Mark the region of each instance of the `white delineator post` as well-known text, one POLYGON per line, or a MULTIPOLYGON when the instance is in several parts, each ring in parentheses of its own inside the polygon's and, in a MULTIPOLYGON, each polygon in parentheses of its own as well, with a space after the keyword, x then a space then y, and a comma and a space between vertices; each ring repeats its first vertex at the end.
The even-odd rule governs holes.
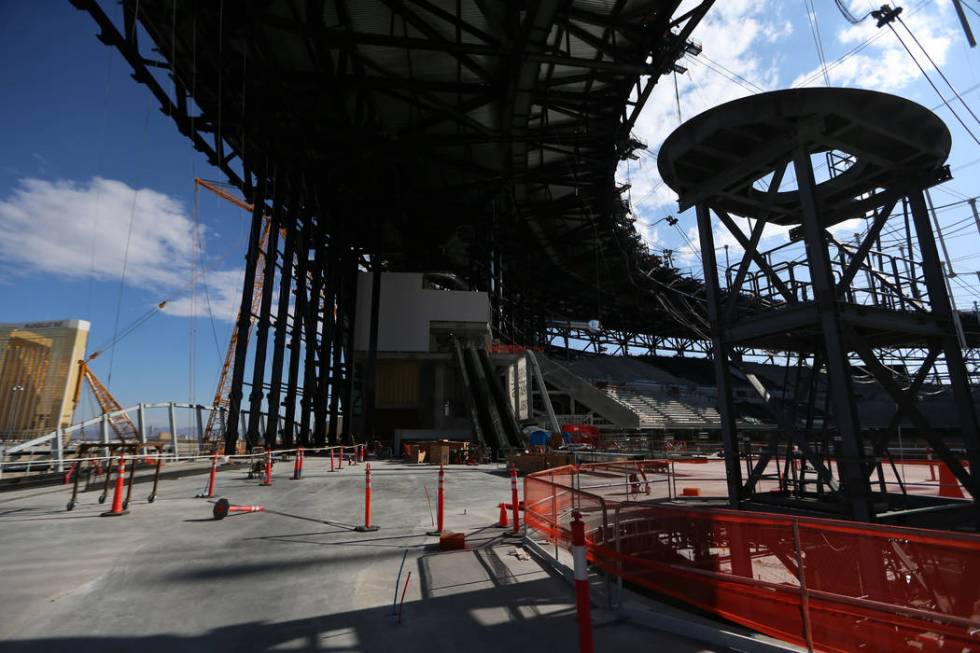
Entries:
POLYGON ((580 512, 576 511, 572 513, 573 519, 571 523, 572 537, 572 551, 574 563, 574 577, 579 637, 579 647, 580 653, 593 653, 593 645, 590 597, 586 556, 586 544, 584 524, 580 512))

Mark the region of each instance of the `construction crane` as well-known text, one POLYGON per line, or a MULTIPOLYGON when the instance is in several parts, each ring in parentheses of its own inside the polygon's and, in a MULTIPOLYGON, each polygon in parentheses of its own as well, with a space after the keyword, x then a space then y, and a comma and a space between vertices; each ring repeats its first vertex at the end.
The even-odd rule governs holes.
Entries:
POLYGON ((110 341, 84 359, 78 361, 79 370, 73 397, 73 407, 79 405, 83 384, 87 381, 102 414, 107 415, 108 422, 116 436, 123 443, 139 440, 139 430, 121 405, 90 368, 89 363, 97 358, 108 349, 113 347, 165 308, 169 300, 163 300, 140 316, 130 324, 116 333, 110 341))
POLYGON ((103 414, 108 416, 109 425, 119 440, 124 443, 139 441, 139 431, 127 413, 121 412, 123 408, 120 404, 93 372, 87 363, 96 358, 102 352, 96 352, 86 359, 78 361, 79 371, 74 396, 75 405, 79 402, 83 383, 87 381, 96 400, 103 414))
MULTIPOLYGON (((223 432, 225 425, 220 423, 220 417, 228 407, 232 380, 231 370, 238 344, 237 329, 233 329, 225 355, 206 428, 204 438, 204 442, 213 442, 223 432)), ((258 255, 263 261, 261 265, 256 265, 253 298, 249 318, 249 334, 259 311, 264 280, 264 259, 271 227, 271 219, 263 214, 263 226, 258 255)), ((254 207, 230 194, 214 183, 195 177, 195 193, 198 186, 203 187, 236 206, 251 213, 254 207)), ((241 317, 240 310, 234 324, 239 324, 241 317)))

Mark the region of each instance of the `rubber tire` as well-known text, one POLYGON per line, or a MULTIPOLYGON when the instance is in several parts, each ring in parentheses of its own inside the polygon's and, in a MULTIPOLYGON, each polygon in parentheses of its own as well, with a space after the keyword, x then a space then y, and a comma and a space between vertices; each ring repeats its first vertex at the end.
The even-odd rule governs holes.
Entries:
POLYGON ((156 497, 155 495, 151 495, 147 498, 147 502, 149 503, 153 503, 155 501, 156 497))
POLYGON ((106 500, 106 498, 107 497, 99 495, 101 496, 98 499, 98 503, 100 504, 104 504, 106 500))
POLYGON ((66 510, 68 511, 72 511, 75 506, 75 502, 71 501, 69 501, 66 506, 66 510))

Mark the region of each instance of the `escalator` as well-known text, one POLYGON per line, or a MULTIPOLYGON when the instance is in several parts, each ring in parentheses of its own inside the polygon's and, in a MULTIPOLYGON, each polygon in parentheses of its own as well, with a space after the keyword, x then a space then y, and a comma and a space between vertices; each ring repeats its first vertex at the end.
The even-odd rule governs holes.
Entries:
POLYGON ((505 395, 486 351, 454 341, 454 346, 458 368, 463 380, 467 404, 477 440, 491 448, 497 457, 516 449, 524 449, 523 435, 516 421, 510 404, 505 395))

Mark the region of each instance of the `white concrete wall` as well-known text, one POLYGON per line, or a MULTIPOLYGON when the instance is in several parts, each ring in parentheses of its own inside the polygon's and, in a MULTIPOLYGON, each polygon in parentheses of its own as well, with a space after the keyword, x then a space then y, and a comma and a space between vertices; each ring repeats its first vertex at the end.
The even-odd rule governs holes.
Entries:
MULTIPOLYGON (((423 275, 419 273, 382 273, 378 349, 387 352, 429 352, 430 322, 461 322, 490 323, 490 304, 488 294, 483 292, 454 291, 423 289, 422 285, 423 275)), ((358 279, 355 348, 360 351, 368 350, 372 283, 372 272, 361 272, 358 279)))

